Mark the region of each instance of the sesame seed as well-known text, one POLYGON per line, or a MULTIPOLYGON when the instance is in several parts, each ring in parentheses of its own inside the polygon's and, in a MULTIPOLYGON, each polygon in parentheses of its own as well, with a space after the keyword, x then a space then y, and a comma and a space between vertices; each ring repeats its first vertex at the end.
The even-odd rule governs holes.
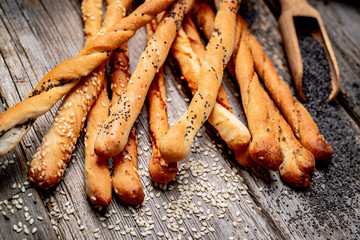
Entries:
POLYGON ((162 237, 164 236, 164 233, 160 232, 159 233, 158 231, 157 236, 162 237))

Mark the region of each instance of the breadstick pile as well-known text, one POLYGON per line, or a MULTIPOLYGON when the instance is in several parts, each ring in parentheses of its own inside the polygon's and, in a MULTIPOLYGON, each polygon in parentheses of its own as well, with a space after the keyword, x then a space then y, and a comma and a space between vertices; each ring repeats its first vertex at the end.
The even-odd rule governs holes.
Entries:
POLYGON ((108 157, 112 157, 119 154, 124 148, 131 129, 142 108, 150 85, 155 75, 159 70, 165 61, 172 43, 176 37, 176 32, 180 27, 183 18, 192 6, 193 0, 177 0, 174 4, 164 16, 151 39, 149 40, 145 49, 141 55, 135 71, 132 75, 124 93, 118 100, 112 109, 109 116, 103 125, 97 137, 95 144, 95 152, 99 155, 108 157))
POLYGON ((215 19, 213 33, 206 48, 205 57, 200 70, 200 78, 198 82, 198 88, 192 99, 189 108, 183 115, 178 122, 176 122, 160 141, 160 151, 163 156, 170 161, 176 162, 184 159, 188 154, 194 138, 199 129, 207 119, 214 107, 219 89, 222 81, 223 71, 227 63, 231 56, 234 47, 235 37, 235 26, 236 14, 240 6, 240 0, 233 1, 220 1, 220 6, 215 19))
MULTIPOLYGON (((278 76, 271 62, 256 39, 249 32, 243 19, 238 14, 237 21, 236 41, 237 45, 233 53, 233 59, 228 66, 229 72, 234 76, 236 67, 236 78, 240 86, 242 101, 252 138, 249 151, 251 158, 257 163, 268 169, 278 171, 285 182, 294 187, 305 187, 309 185, 310 176, 315 170, 315 159, 321 164, 328 163, 333 155, 331 147, 320 133, 315 123, 305 108, 292 95, 288 86, 278 76), (271 96, 261 87, 258 78, 258 73, 266 88, 271 96), (284 118, 276 107, 274 101, 284 115, 284 118)), ((206 37, 210 34, 209 26, 214 22, 214 14, 210 6, 202 1, 201 8, 193 8, 192 14, 198 25, 203 30, 206 37)))
POLYGON ((48 73, 25 99, 0 115, 0 157, 13 149, 29 130, 36 118, 48 111, 65 95, 51 127, 34 155, 30 165, 29 178, 32 183, 46 190, 60 181, 73 152, 81 132, 85 125, 85 165, 84 170, 86 194, 93 204, 106 206, 111 202, 113 190, 123 204, 137 205, 142 203, 145 197, 138 170, 138 156, 136 128, 134 124, 148 96, 149 106, 149 126, 152 145, 152 155, 149 161, 149 175, 154 182, 166 183, 174 179, 178 171, 177 162, 187 157, 194 138, 200 127, 207 121, 215 128, 219 135, 233 152, 238 163, 246 168, 257 164, 274 171, 279 171, 281 178, 292 187, 305 187, 309 185, 311 176, 315 169, 315 159, 323 163, 328 163, 332 156, 332 150, 307 111, 292 95, 286 83, 281 80, 259 43, 249 32, 244 21, 239 14, 240 0, 230 1, 215 0, 216 14, 207 2, 190 0, 148 0, 126 16, 132 0, 106 0, 106 16, 102 22, 102 0, 82 0, 82 9, 86 39, 85 46, 77 56, 62 63, 48 73), (170 49, 193 96, 188 109, 171 128, 168 123, 165 79, 163 67, 170 49), (226 66, 240 87, 241 98, 249 129, 232 112, 228 96, 221 83, 226 66), (127 42, 139 28, 147 25, 147 45, 140 57, 134 72, 130 76, 127 42), (205 48, 202 42, 198 28, 202 31, 208 42, 205 48), (112 173, 107 163, 110 157, 113 162, 112 173), (261 86, 259 78, 263 81, 266 90, 261 86))
MULTIPOLYGON (((209 123, 216 129, 221 137, 231 149, 235 151, 237 161, 242 165, 247 167, 253 165, 251 159, 243 155, 244 154, 250 141, 250 134, 246 126, 231 113, 231 107, 228 100, 228 97, 222 85, 219 90, 215 105, 208 119, 209 123)), ((205 48, 201 42, 199 34, 191 18, 187 17, 183 25, 183 28, 178 32, 177 37, 172 47, 172 52, 179 65, 184 78, 187 82, 190 89, 193 94, 197 91, 200 74, 201 63, 204 59, 205 55, 205 48)))

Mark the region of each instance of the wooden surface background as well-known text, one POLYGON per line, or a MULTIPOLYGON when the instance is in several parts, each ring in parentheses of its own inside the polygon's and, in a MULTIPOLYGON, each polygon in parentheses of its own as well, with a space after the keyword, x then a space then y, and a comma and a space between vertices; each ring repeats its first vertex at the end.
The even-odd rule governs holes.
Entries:
MULTIPOLYGON (((340 68, 342 92, 333 105, 333 111, 351 131, 352 142, 343 149, 348 155, 335 153, 333 163, 326 169, 321 169, 314 174, 311 186, 304 191, 296 191, 284 185, 277 174, 260 168, 245 169, 237 165, 222 141, 217 138, 214 130, 207 124, 199 133, 188 159, 180 163, 180 171, 174 182, 159 186, 151 182, 146 169, 152 152, 148 132, 148 112, 146 104, 137 122, 140 155, 139 160, 141 179, 146 192, 146 200, 142 207, 134 208, 123 206, 115 196, 107 208, 98 209, 92 205, 85 194, 83 174, 84 156, 82 135, 62 181, 49 191, 38 190, 27 183, 28 164, 52 121, 56 111, 56 107, 38 119, 18 147, 0 160, 0 239, 133 239, 137 238, 158 239, 183 238, 228 239, 360 239, 359 184, 359 155, 353 154, 360 144, 359 118, 360 112, 360 16, 359 6, 348 1, 319 1, 311 0, 310 3, 320 11, 334 49, 340 68), (318 189, 325 189, 329 176, 333 182, 341 184, 327 193, 318 189), (350 166, 355 170, 342 181, 342 173, 348 171, 342 166, 350 166), (343 160, 351 161, 352 165, 344 164, 343 160), (337 203, 336 199, 346 199, 337 203), (352 197, 343 194, 348 192, 352 197)), ((0 113, 25 98, 41 78, 57 64, 76 55, 84 44, 80 5, 80 0, 16 0, 12 1, 0 0, 0 113)), ((278 7, 276 2, 271 0, 243 0, 241 11, 251 30, 258 39, 273 62, 280 76, 293 88, 277 25, 278 7)), ((188 106, 189 90, 182 85, 178 68, 174 59, 170 56, 165 68, 167 86, 169 120, 172 125, 188 106)), ((129 42, 132 72, 135 68, 137 59, 146 43, 146 30, 142 27, 129 42)), ((245 121, 239 98, 239 90, 227 73, 223 81, 235 114, 245 121)), ((326 137, 344 129, 324 129, 320 128, 326 137)))

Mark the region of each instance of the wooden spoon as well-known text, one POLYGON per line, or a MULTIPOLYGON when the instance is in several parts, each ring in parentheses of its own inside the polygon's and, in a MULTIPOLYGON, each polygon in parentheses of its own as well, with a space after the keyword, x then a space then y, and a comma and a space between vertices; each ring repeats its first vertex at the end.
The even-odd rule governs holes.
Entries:
POLYGON ((329 39, 319 12, 309 5, 306 0, 280 0, 281 8, 281 14, 279 18, 279 25, 282 36, 286 54, 298 94, 302 101, 306 101, 302 88, 303 72, 303 65, 298 40, 297 33, 308 33, 318 40, 323 47, 325 51, 329 65, 331 74, 332 90, 327 101, 329 102, 334 100, 340 89, 340 82, 338 65, 329 39))

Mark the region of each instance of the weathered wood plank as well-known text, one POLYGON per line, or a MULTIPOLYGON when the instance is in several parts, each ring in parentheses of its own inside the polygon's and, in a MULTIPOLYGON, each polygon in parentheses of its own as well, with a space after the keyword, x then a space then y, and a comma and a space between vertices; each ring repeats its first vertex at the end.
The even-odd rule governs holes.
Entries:
MULTIPOLYGON (((233 165, 234 159, 220 140, 214 141, 214 130, 204 131, 208 126, 201 130, 189 158, 181 164, 181 171, 174 182, 167 185, 166 190, 152 183, 147 172, 148 162, 151 155, 150 140, 148 136, 148 119, 147 104, 142 111, 137 122, 137 131, 139 138, 139 163, 142 182, 146 192, 146 203, 140 208, 133 209, 123 206, 115 196, 110 206, 101 210, 95 209, 88 200, 84 191, 83 168, 84 161, 83 148, 83 136, 79 139, 76 150, 63 180, 53 190, 43 191, 30 188, 25 193, 32 191, 38 203, 31 211, 31 216, 43 212, 44 222, 36 221, 38 233, 29 237, 37 239, 55 238, 51 225, 55 226, 59 237, 63 239, 115 239, 119 238, 132 239, 131 231, 138 239, 148 230, 147 239, 158 239, 157 231, 175 238, 182 232, 182 227, 186 230, 185 237, 196 238, 201 231, 206 239, 225 239, 231 236, 242 239, 298 239, 306 237, 308 239, 342 239, 359 236, 358 203, 359 198, 358 159, 358 147, 360 132, 342 109, 336 104, 331 106, 332 115, 327 115, 329 125, 321 124, 321 132, 332 139, 331 143, 338 144, 339 140, 333 137, 345 130, 353 142, 347 146, 333 146, 336 152, 333 162, 327 170, 321 170, 315 174, 311 188, 304 191, 295 191, 284 185, 276 174, 267 172, 260 168, 243 169, 233 165), (337 129, 335 121, 340 117, 341 124, 347 124, 347 129, 337 129), (330 201, 339 201, 338 206, 329 205, 330 201), (211 218, 199 221, 204 215, 205 219, 210 214, 214 214, 211 218), (350 159, 350 163, 342 163, 346 157, 350 159), (126 231, 126 225, 135 229, 126 231), (42 203, 36 192, 43 197, 42 203), (348 173, 350 166, 354 169, 348 173), (343 195, 344 199, 337 197, 343 195)), ((58 63, 77 54, 83 43, 83 36, 79 1, 63 1, 35 0, 28 2, 18 0, 8 2, 0 0, 0 46, 2 58, 0 59, 1 95, 6 107, 13 105, 21 99, 25 98, 37 81, 58 63)), ((276 21, 263 1, 248 0, 243 7, 243 12, 251 30, 259 40, 274 63, 277 70, 286 81, 291 82, 281 44, 281 39, 277 29, 276 21)), ((27 174, 27 167, 25 162, 30 160, 53 118, 55 109, 39 119, 18 148, 1 160, 12 159, 12 153, 19 159, 10 171, 0 171, 1 194, 8 198, 16 192, 10 188, 13 182, 25 182, 27 174)), ((179 73, 174 68, 175 64, 170 58, 170 65, 165 68, 169 100, 168 104, 170 124, 174 123, 188 106, 186 99, 191 97, 189 91, 180 85, 179 73)), ((135 68, 137 60, 146 43, 146 29, 142 28, 129 43, 130 49, 131 73, 135 68)), ((225 77, 224 83, 236 115, 245 120, 238 95, 238 88, 229 77, 225 77)), ((5 235, 12 239, 19 239, 20 235, 11 230, 9 224, 0 226, 1 237, 5 235)), ((9 222, 23 221, 21 215, 17 214, 9 222)), ((23 196, 24 201, 28 206, 32 200, 23 196)), ((312 109, 312 115, 317 113, 312 109)))
MULTIPOLYGON (((1 159, 0 185, 1 183, 1 208, 2 210, 0 235, 8 239, 16 239, 23 238, 28 235, 24 231, 29 231, 30 236, 34 239, 56 238, 55 232, 51 227, 51 223, 38 192, 33 188, 27 185, 27 167, 26 163, 27 159, 24 154, 27 144, 16 147, 14 151, 1 159), (15 224, 21 230, 18 234, 12 229, 15 224), (36 233, 32 234, 32 230, 38 229, 36 233), (19 226, 20 221, 23 227, 19 226), (7 207, 6 201, 9 202, 7 207)), ((29 84, 27 72, 25 68, 28 62, 24 62, 25 57, 19 57, 25 53, 14 46, 19 46, 17 39, 10 34, 12 27, 2 5, 0 12, 0 30, 1 34, 0 41, 1 56, 0 60, 1 72, 1 95, 2 103, 0 107, 2 112, 9 107, 20 101, 19 97, 26 96, 24 92, 29 84)))

